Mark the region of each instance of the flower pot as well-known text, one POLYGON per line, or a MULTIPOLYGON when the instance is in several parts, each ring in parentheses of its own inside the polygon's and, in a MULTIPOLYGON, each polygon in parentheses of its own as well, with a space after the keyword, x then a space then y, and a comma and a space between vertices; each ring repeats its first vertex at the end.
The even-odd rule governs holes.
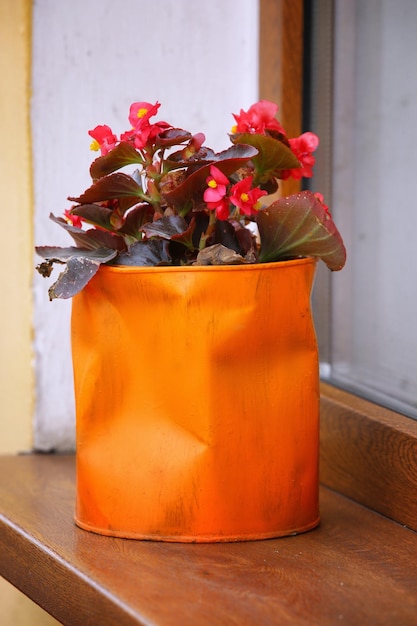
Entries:
POLYGON ((318 352, 310 308, 310 297, 316 264, 311 258, 284 262, 252 265, 173 267, 103 267, 73 300, 72 339, 77 425, 77 485, 76 524, 85 529, 107 535, 131 538, 189 542, 237 541, 275 537, 306 531, 318 525, 318 457, 319 417, 318 352))

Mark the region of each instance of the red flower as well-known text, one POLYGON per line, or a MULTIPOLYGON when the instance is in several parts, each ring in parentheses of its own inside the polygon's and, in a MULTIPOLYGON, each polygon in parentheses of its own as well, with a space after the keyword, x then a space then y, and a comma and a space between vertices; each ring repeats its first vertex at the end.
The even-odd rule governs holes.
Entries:
POLYGON ((261 100, 250 107, 247 112, 241 110, 239 115, 232 114, 236 121, 236 126, 231 130, 234 132, 242 133, 246 132, 260 134, 265 134, 266 130, 276 131, 285 135, 285 131, 280 124, 275 118, 278 109, 277 105, 266 100, 261 100))
POLYGON ((106 155, 110 150, 114 148, 117 142, 117 137, 112 132, 109 126, 105 125, 100 125, 91 130, 87 133, 93 138, 93 142, 90 145, 90 149, 96 151, 100 150, 102 155, 106 155))
POLYGON ((150 140, 163 131, 172 127, 168 123, 161 121, 150 125, 149 119, 157 113, 160 106, 159 101, 154 104, 144 102, 137 102, 130 105, 129 120, 132 125, 132 129, 124 133, 120 136, 121 141, 128 141, 134 144, 137 149, 142 149, 147 145, 150 140))
POLYGON ((224 198, 216 202, 207 202, 207 206, 209 210, 214 210, 216 215, 217 219, 224 221, 228 220, 230 215, 230 204, 228 198, 224 198))
POLYGON ((78 216, 71 214, 70 209, 66 209, 64 212, 64 219, 71 225, 77 228, 82 228, 82 219, 78 216))
POLYGON ((249 216, 256 213, 259 208, 259 198, 267 194, 267 192, 257 187, 251 189, 253 178, 253 176, 249 176, 234 185, 231 190, 230 200, 239 210, 241 214, 249 216))
POLYGON ((160 107, 159 101, 154 104, 149 103, 145 102, 135 102, 130 106, 129 117, 129 121, 134 129, 139 125, 144 125, 148 123, 150 118, 155 115, 158 111, 160 107))
POLYGON ((216 166, 212 165, 210 167, 210 176, 205 180, 208 186, 204 193, 203 197, 204 201, 208 204, 217 203, 223 199, 226 196, 227 186, 229 183, 228 179, 216 166))
POLYGON ((329 208, 324 202, 324 199, 323 194, 319 193, 321 192, 317 192, 313 194, 316 198, 321 204, 326 212, 330 213, 329 208))
POLYGON ((298 180, 304 177, 312 177, 313 173, 312 169, 316 160, 311 153, 315 151, 319 144, 319 138, 313 132, 306 132, 297 138, 289 139, 290 146, 301 165, 301 167, 288 170, 283 170, 280 177, 285 180, 291 177, 298 180))

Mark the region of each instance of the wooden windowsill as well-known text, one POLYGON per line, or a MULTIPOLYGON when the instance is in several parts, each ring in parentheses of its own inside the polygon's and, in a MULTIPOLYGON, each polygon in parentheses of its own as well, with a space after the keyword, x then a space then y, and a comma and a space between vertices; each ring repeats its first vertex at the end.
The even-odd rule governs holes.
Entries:
MULTIPOLYGON (((188 625, 287 625, 324 626, 337 624, 414 625, 417 613, 417 576, 414 565, 417 560, 417 533, 326 487, 321 488, 321 524, 319 528, 299 536, 263 541, 222 544, 180 544, 126 540, 99 536, 79 529, 73 523, 75 488, 74 456, 53 455, 0 456, 0 574, 64 624, 73 626, 188 625)), ((364 416, 363 408, 370 408, 359 399, 349 406, 349 395, 324 385, 322 420, 322 469, 324 481, 380 508, 389 508, 392 515, 406 514, 406 502, 416 498, 406 492, 412 483, 401 463, 415 471, 414 422, 385 423, 386 413, 364 416), (396 508, 387 504, 394 493, 405 502, 396 508), (408 481, 406 486, 395 488, 395 477, 408 481), (377 478, 382 467, 385 478, 377 478), (391 455, 385 461, 380 455, 391 455)))
POLYGON ((321 456, 320 474, 322 483, 366 506, 412 529, 417 531, 417 421, 397 413, 327 384, 321 384, 321 456))

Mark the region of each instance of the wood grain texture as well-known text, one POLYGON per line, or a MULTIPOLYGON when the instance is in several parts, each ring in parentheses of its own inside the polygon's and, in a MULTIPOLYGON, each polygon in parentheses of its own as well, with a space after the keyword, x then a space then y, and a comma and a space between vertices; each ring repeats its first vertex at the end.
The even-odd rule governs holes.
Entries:
MULTIPOLYGON (((260 98, 276 102, 279 107, 278 116, 289 137, 295 137, 301 133, 302 123, 303 49, 303 0, 259 0, 259 90, 260 98)), ((300 188, 299 181, 288 180, 281 184, 281 190, 283 194, 296 193, 300 188)))
POLYGON ((317 530, 299 536, 273 540, 225 544, 173 544, 118 539, 100 536, 78 529, 73 522, 75 488, 74 481, 74 457, 48 455, 0 457, 0 573, 64 624, 74 626, 175 625, 188 626, 261 625, 333 626, 337 623, 354 626, 361 624, 415 626, 417 611, 417 576, 414 565, 417 559, 417 534, 325 488, 321 492, 322 524, 317 530))
POLYGON ((320 476, 323 483, 357 501, 417 531, 417 421, 408 418, 329 385, 321 384, 321 457, 320 476))

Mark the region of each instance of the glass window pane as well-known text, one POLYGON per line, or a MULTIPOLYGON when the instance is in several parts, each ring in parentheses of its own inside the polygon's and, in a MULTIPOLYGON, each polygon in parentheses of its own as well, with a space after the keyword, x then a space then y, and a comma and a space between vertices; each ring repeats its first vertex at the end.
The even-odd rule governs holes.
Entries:
POLYGON ((346 240, 349 258, 346 268, 339 274, 333 275, 332 348, 331 377, 345 386, 412 416, 417 416, 417 206, 417 39, 416 35, 417 3, 413 0, 337 0, 335 7, 335 78, 333 203, 335 220, 346 240))

